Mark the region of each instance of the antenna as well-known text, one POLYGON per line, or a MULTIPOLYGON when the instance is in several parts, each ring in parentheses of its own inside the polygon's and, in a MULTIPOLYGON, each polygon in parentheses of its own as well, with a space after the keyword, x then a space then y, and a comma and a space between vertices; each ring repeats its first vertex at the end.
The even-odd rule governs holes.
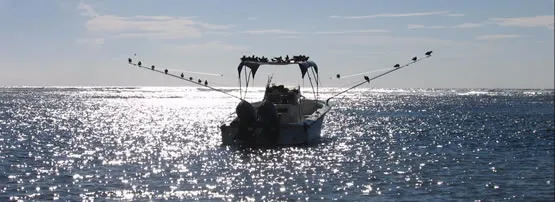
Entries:
MULTIPOLYGON (((403 68, 411 65, 420 61, 428 58, 432 56, 432 51, 429 51, 425 53, 425 57, 421 58, 415 57, 412 58, 412 61, 404 65, 395 64, 393 69, 378 75, 371 78, 367 76, 364 76, 364 81, 361 82, 351 87, 332 96, 326 100, 326 104, 328 104, 331 99, 348 91, 371 81, 385 75, 403 68)), ((339 74, 337 76, 339 79, 339 74)))

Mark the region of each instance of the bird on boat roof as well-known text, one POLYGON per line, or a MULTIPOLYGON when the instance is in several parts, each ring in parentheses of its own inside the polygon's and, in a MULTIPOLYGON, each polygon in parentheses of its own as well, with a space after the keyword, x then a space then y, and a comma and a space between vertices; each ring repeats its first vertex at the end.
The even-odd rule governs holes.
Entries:
POLYGON ((205 86, 208 85, 208 81, 206 79, 204 83, 205 86))
POLYGON ((140 60, 137 65, 140 67, 142 64, 140 60))
POLYGON ((201 83, 203 81, 200 79, 199 78, 198 83, 201 83))
POLYGON ((168 74, 168 70, 166 68, 164 72, 166 73, 164 74, 168 74))
POLYGON ((424 54, 429 57, 430 56, 431 56, 432 51, 429 51, 424 54))
POLYGON ((184 78, 184 74, 182 72, 181 74, 181 78, 184 78))
POLYGON ((400 66, 400 64, 396 64, 392 67, 399 68, 400 66))
POLYGON ((286 57, 281 56, 270 58, 268 58, 264 56, 259 57, 255 55, 250 56, 246 56, 244 55, 240 58, 242 62, 247 61, 259 62, 270 63, 268 62, 275 63, 282 63, 280 64, 295 62, 295 63, 300 62, 308 61, 309 57, 304 55, 298 55, 290 57, 289 55, 284 56, 286 57))
POLYGON ((338 80, 340 78, 340 74, 337 74, 336 77, 338 80))
POLYGON ((153 66, 152 64, 151 69, 154 70, 155 68, 154 64, 153 66))
POLYGON ((191 77, 189 77, 189 80, 193 80, 193 78, 191 77))
POLYGON ((132 63, 132 59, 130 58, 128 58, 128 62, 131 63, 132 63))
POLYGON ((261 59, 262 62, 268 62, 268 58, 267 58, 263 56, 261 59))
POLYGON ((416 56, 412 58, 412 61, 416 61, 417 59, 417 57, 416 56))

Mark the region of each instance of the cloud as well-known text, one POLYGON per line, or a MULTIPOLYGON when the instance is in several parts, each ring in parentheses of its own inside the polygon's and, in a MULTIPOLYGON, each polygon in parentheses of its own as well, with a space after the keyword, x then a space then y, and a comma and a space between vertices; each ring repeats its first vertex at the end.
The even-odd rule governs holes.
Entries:
POLYGON ((428 28, 427 26, 419 24, 409 24, 408 27, 408 29, 417 29, 428 28))
POLYGON ((392 53, 391 52, 385 51, 363 51, 348 49, 331 49, 327 51, 329 52, 328 53, 336 56, 340 55, 343 58, 347 57, 354 58, 367 58, 376 56, 380 56, 388 54, 392 53))
POLYGON ((104 44, 104 39, 100 38, 80 38, 75 41, 79 44, 95 44, 100 45, 104 44))
POLYGON ((450 11, 434 11, 432 12, 425 12, 411 13, 407 13, 387 14, 378 14, 374 15, 356 16, 330 16, 330 18, 343 19, 367 19, 374 18, 393 17, 407 17, 426 16, 446 14, 450 13, 448 12, 450 11))
POLYGON ((415 47, 423 47, 427 48, 445 46, 459 46, 474 45, 473 43, 465 41, 458 41, 442 39, 437 38, 421 37, 406 37, 386 36, 382 35, 378 36, 374 35, 368 35, 364 36, 343 36, 333 41, 335 41, 340 44, 352 46, 371 46, 376 47, 380 46, 390 48, 404 47, 400 49, 406 48, 410 46, 415 47))
POLYGON ((90 5, 83 2, 81 2, 77 5, 77 9, 81 11, 80 15, 81 14, 83 16, 90 17, 94 17, 98 16, 98 15, 90 5))
POLYGON ((208 35, 224 36, 231 36, 235 34, 237 34, 232 32, 226 31, 206 31, 202 33, 208 35))
POLYGON ((463 28, 472 28, 481 27, 486 25, 486 23, 461 23, 463 24, 453 25, 447 25, 449 26, 441 25, 434 25, 430 26, 418 24, 410 24, 408 25, 408 29, 444 29, 463 28))
POLYGON ((453 28, 472 28, 481 27, 487 24, 483 23, 462 23, 464 24, 461 24, 457 25, 451 27, 453 28))
MULTIPOLYGON (((254 35, 283 35, 282 38, 298 38, 298 34, 301 34, 301 32, 291 30, 273 29, 268 29, 266 30, 250 30, 242 32, 243 33, 254 35)), ((391 31, 384 29, 362 29, 360 30, 355 30, 333 31, 323 31, 311 32, 314 34, 322 34, 320 35, 329 34, 336 34, 334 35, 342 34, 346 34, 367 33, 387 33, 391 31)))
POLYGON ((219 41, 212 41, 212 42, 196 44, 190 44, 178 46, 176 48, 181 51, 188 52, 209 51, 213 51, 217 50, 224 51, 245 51, 249 48, 245 46, 235 45, 226 44, 219 41))
POLYGON ((524 27, 547 27, 545 28, 553 29, 554 21, 554 16, 552 15, 547 15, 543 16, 524 17, 504 18, 491 18, 490 20, 495 24, 502 26, 524 27))
POLYGON ((336 31, 325 31, 315 32, 315 34, 345 34, 362 33, 385 33, 390 32, 389 30, 381 29, 366 29, 362 30, 354 30, 336 31))
POLYGON ((452 14, 448 14, 445 16, 454 17, 463 17, 466 15, 458 13, 454 13, 452 14))
POLYGON ((86 46, 90 48, 100 48, 104 43, 105 42, 103 38, 77 38, 75 42, 79 45, 86 46))
POLYGON ((502 39, 515 38, 519 38, 523 36, 519 35, 515 35, 503 34, 498 34, 496 35, 487 35, 477 36, 476 38, 479 40, 491 40, 502 39))
POLYGON ((273 29, 270 29, 266 30, 252 30, 244 31, 244 33, 255 35, 273 34, 298 34, 299 32, 289 30, 273 29))
POLYGON ((302 38, 297 35, 281 35, 283 36, 278 36, 274 38, 281 39, 298 39, 302 38))
MULTIPOLYGON (((169 16, 146 16, 138 15, 140 16, 135 16, 136 19, 140 19, 153 20, 170 20, 173 18, 169 16)), ((188 17, 191 18, 196 18, 194 17, 188 17)))
POLYGON ((146 16, 142 15, 136 16, 126 17, 114 15, 103 15, 96 12, 91 5, 80 2, 77 7, 81 15, 88 18, 86 24, 86 29, 94 34, 128 38, 170 39, 191 38, 202 36, 203 31, 208 30, 226 30, 235 27, 232 25, 222 25, 212 24, 194 20, 195 17, 183 17, 161 16, 146 16))
POLYGON ((417 24, 412 24, 408 25, 407 29, 441 29, 464 28, 473 28, 482 27, 488 25, 506 26, 519 27, 545 27, 553 30, 554 20, 554 16, 550 16, 540 16, 526 17, 504 18, 491 18, 483 22, 477 23, 466 23, 455 25, 430 25, 432 26, 417 24))

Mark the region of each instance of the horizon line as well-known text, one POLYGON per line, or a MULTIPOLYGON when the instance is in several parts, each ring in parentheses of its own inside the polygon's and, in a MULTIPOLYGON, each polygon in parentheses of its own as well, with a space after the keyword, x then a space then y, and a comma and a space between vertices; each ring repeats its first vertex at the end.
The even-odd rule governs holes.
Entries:
MULTIPOLYGON (((42 86, 30 85, 13 85, 9 86, 5 85, 0 85, 0 88, 153 88, 151 87, 158 88, 204 88, 210 90, 209 88, 202 86, 171 86, 155 85, 151 86, 133 85, 90 85, 86 86, 80 85, 46 85, 42 86)), ((504 87, 502 88, 498 87, 473 87, 475 88, 467 87, 439 87, 417 88, 387 88, 365 87, 359 87, 356 89, 490 89, 513 90, 555 90, 555 88, 524 88, 504 87)), ((215 88, 235 88, 239 89, 239 86, 209 86, 215 88)), ((329 86, 327 87, 319 87, 320 89, 335 88, 349 88, 349 86, 345 87, 340 87, 329 86)), ((252 86, 249 88, 265 88, 265 86, 252 86)), ((310 90, 310 87, 303 87, 307 90, 310 90)))

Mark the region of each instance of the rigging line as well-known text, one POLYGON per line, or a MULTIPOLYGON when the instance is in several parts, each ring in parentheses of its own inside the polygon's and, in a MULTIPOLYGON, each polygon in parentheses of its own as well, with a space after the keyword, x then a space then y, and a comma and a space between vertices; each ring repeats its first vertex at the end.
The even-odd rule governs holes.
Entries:
POLYGON ((312 72, 315 77, 316 87, 316 99, 318 98, 319 94, 319 75, 315 73, 315 72, 314 68, 310 68, 312 72))
POLYGON ((371 78, 367 77, 369 76, 364 76, 365 81, 359 83, 354 86, 349 88, 334 95, 327 99, 326 102, 327 103, 333 98, 350 90, 371 81, 385 75, 403 68, 411 65, 420 61, 428 58, 431 57, 431 51, 427 52, 425 57, 421 58, 414 58, 413 61, 401 66, 399 66, 393 69, 378 75, 371 78))
MULTIPOLYGON (((232 86, 228 84, 224 84, 217 82, 209 82, 211 83, 219 85, 223 87, 232 87, 232 86)), ((196 79, 200 79, 199 77, 195 78, 196 77, 192 77, 190 78, 196 79)), ((164 69, 167 70, 174 70, 174 71, 177 69, 164 69)), ((167 71, 170 72, 172 71, 167 71)))
POLYGON ((160 70, 156 69, 154 69, 154 70, 148 67, 142 66, 137 65, 139 64, 131 63, 130 61, 129 65, 130 64, 137 67, 156 72, 176 78, 192 83, 196 85, 202 86, 218 92, 225 94, 238 99, 243 100, 242 98, 238 97, 237 96, 220 90, 210 86, 201 84, 194 81, 189 80, 181 77, 180 76, 169 73, 166 74, 166 73, 160 70))
MULTIPOLYGON (((249 73, 246 80, 246 85, 245 94, 244 98, 246 99, 248 88, 249 83, 251 74, 252 72, 252 70, 249 70, 249 73)), ((245 70, 245 74, 246 76, 246 72, 245 70)))
POLYGON ((200 72, 193 71, 183 70, 176 69, 164 68, 170 70, 177 71, 185 73, 199 74, 201 75, 216 76, 223 76, 223 74, 216 74, 214 73, 200 72))
POLYGON ((240 92, 240 97, 242 97, 242 90, 241 83, 242 85, 241 80, 241 72, 239 72, 238 75, 238 80, 240 92))
POLYGON ((209 82, 213 85, 210 86, 217 87, 234 87, 233 85, 227 84, 216 82, 211 81, 209 82))
POLYGON ((317 97, 315 93, 313 83, 312 85, 312 80, 309 72, 307 75, 309 79, 310 84, 312 88, 312 89, 315 99, 317 99, 317 97))
POLYGON ((318 82, 321 87, 322 85, 320 78, 320 75, 318 73, 318 82))
MULTIPOLYGON (((351 86, 355 84, 366 80, 363 79, 361 80, 356 80, 356 81, 345 84, 339 86, 338 88, 345 88, 349 86, 351 86)), ((389 68, 387 69, 391 69, 393 68, 389 68)))
POLYGON ((340 86, 337 88, 346 88, 346 87, 354 85, 356 83, 358 83, 362 81, 363 80, 359 80, 346 84, 340 86))
POLYGON ((246 98, 248 89, 248 85, 247 81, 248 81, 247 71, 245 68, 244 72, 245 80, 245 92, 243 98, 246 98))
POLYGON ((371 73, 376 72, 384 71, 393 69, 395 68, 385 68, 383 69, 374 70, 370 71, 364 72, 354 74, 341 77, 341 79, 343 79, 356 76, 367 74, 371 73))

